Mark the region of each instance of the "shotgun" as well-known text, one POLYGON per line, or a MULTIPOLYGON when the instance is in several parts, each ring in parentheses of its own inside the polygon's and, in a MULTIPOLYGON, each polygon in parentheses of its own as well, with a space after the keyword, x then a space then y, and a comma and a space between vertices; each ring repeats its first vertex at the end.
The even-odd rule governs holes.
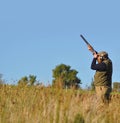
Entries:
POLYGON ((95 53, 96 52, 89 42, 85 39, 83 35, 80 35, 80 36, 87 45, 88 46, 89 46, 91 50, 89 50, 93 53, 95 53))

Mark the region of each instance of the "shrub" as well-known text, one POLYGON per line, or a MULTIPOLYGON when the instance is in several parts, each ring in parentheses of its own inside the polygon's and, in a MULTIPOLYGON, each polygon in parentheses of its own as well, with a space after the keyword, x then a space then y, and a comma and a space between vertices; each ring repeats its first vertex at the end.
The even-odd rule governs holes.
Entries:
POLYGON ((83 116, 79 114, 78 114, 75 116, 74 123, 85 123, 84 120, 83 116))

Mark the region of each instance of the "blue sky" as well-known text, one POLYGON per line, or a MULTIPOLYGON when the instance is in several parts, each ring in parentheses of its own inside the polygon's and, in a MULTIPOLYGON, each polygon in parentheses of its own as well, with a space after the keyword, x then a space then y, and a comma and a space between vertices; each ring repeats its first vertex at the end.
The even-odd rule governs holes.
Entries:
POLYGON ((80 78, 83 84, 81 86, 85 87, 85 86, 90 84, 94 75, 95 71, 91 70, 90 67, 93 55, 88 51, 86 46, 80 37, 80 34, 83 34, 86 38, 93 46, 98 52, 103 50, 108 52, 109 56, 112 60, 114 69, 113 74, 113 82, 117 81, 118 83, 120 80, 120 58, 119 54, 120 48, 120 18, 119 14, 120 10, 120 1, 118 0, 111 1, 107 0, 102 0, 98 1, 94 0, 59 0, 61 1, 53 0, 5 0, 0 2, 0 52, 1 56, 0 65, 0 73, 2 73, 5 80, 9 83, 13 83, 13 81, 19 80, 22 76, 36 75, 38 80, 45 83, 51 83, 52 79, 52 70, 58 65, 62 63, 66 64, 71 66, 71 69, 75 69, 79 72, 77 76, 80 78))

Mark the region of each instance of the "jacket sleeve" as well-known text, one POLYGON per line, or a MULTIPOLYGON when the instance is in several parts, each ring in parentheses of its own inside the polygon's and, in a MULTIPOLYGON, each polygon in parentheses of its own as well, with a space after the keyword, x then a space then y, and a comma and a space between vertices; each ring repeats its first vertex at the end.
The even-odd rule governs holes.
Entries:
POLYGON ((103 62, 97 64, 96 62, 96 58, 93 58, 93 60, 91 64, 91 69, 101 71, 106 71, 107 67, 105 63, 103 62))

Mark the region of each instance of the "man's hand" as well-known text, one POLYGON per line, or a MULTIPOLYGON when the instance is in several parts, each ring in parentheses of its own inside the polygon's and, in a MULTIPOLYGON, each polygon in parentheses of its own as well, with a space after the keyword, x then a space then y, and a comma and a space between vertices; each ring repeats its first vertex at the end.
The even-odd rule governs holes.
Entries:
POLYGON ((88 51, 89 49, 92 53, 93 52, 94 59, 95 58, 99 57, 98 56, 97 51, 96 53, 91 45, 88 45, 88 51))
POLYGON ((88 50, 91 50, 89 51, 94 52, 94 50, 92 46, 90 45, 88 45, 88 50))
POLYGON ((94 54, 93 52, 93 57, 97 59, 98 55, 96 52, 94 54))

